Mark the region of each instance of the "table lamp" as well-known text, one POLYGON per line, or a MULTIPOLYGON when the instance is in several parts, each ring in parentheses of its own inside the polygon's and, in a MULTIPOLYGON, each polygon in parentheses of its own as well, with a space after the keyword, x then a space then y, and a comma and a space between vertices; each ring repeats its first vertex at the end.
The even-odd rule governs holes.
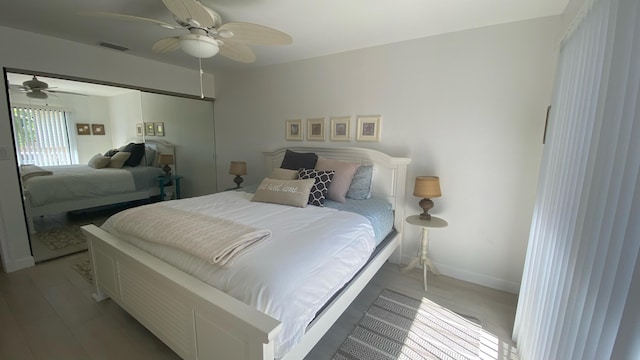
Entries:
POLYGON ((171 169, 170 165, 174 164, 174 158, 172 154, 160 154, 158 158, 158 165, 163 166, 162 169, 167 177, 171 175, 171 169))
POLYGON ((246 162, 242 161, 231 161, 229 170, 229 174, 235 175, 235 177, 233 181, 237 184, 236 188, 240 188, 240 184, 244 181, 241 175, 247 175, 247 167, 246 162))
POLYGON ((427 220, 431 220, 431 215, 427 212, 434 207, 434 202, 430 199, 436 197, 441 197, 441 191, 439 181, 439 177, 433 176, 417 176, 415 180, 414 192, 413 193, 414 196, 424 198, 419 202, 419 206, 423 209, 423 213, 420 215, 420 219, 427 220))

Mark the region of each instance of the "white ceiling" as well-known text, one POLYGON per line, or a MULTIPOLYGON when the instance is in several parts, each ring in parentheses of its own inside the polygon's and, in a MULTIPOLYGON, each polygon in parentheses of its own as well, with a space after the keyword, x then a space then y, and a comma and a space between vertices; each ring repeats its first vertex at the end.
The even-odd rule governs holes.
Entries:
MULTIPOLYGON (((450 32, 534 18, 561 14, 570 0, 317 0, 202 0, 203 4, 216 10, 222 17, 223 23, 240 21, 262 24, 282 30, 293 37, 293 44, 285 46, 252 46, 258 60, 252 64, 237 63, 219 56, 203 60, 203 68, 207 73, 233 68, 246 68, 288 62, 450 32)), ((151 18, 174 24, 173 18, 160 0, 0 0, 0 25, 93 45, 102 41, 128 47, 130 54, 190 68, 197 68, 197 60, 179 51, 168 54, 156 54, 151 51, 152 44, 161 38, 183 34, 187 30, 169 30, 159 26, 77 15, 84 11, 104 11, 151 18)))

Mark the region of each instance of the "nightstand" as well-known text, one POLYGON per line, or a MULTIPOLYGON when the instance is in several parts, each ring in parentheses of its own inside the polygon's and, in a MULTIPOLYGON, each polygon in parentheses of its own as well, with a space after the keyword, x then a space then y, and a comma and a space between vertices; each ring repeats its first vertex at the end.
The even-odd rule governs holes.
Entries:
POLYGON ((414 268, 418 263, 422 264, 423 270, 423 282, 425 291, 427 291, 427 266, 434 275, 441 275, 435 267, 431 260, 427 257, 428 247, 428 233, 429 229, 448 227, 448 223, 443 219, 433 216, 428 220, 421 219, 419 215, 413 215, 406 218, 406 220, 409 224, 422 227, 421 253, 419 257, 414 257, 407 266, 401 269, 401 271, 408 271, 414 268))
POLYGON ((159 185, 160 191, 160 197, 162 201, 165 199, 165 187, 173 187, 172 182, 175 184, 175 193, 176 199, 180 199, 181 195, 180 188, 180 183, 183 176, 172 175, 170 176, 160 176, 156 178, 159 185))

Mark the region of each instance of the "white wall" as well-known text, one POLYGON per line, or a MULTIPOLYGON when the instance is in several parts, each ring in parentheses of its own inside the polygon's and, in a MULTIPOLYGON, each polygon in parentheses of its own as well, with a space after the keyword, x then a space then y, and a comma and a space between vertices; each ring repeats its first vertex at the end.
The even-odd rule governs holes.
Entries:
POLYGON ((141 96, 139 91, 128 93, 109 97, 108 102, 110 121, 112 125, 112 130, 113 148, 118 148, 129 143, 133 139, 137 138, 136 127, 136 123, 143 123, 142 106, 141 96))
MULTIPOLYGON (((199 95, 199 85, 192 80, 198 76, 196 71, 135 57, 116 51, 95 46, 90 46, 4 27, 0 27, 0 67, 22 69, 130 85, 134 86, 194 95, 199 95)), ((33 259, 30 252, 22 208, 16 163, 11 134, 7 96, 0 96, 0 154, 8 154, 0 159, 0 226, 0 253, 5 271, 12 271, 33 265, 33 259)), ((215 97, 214 90, 213 76, 205 73, 204 90, 206 97, 215 97)), ((0 86, 0 93, 7 92, 4 80, 0 86)))
MULTIPOLYGON (((436 199, 432 213, 447 220, 450 227, 431 231, 430 256, 442 273, 458 278, 513 292, 519 289, 534 202, 546 111, 550 102, 561 17, 557 16, 460 32, 355 51, 287 64, 230 73, 216 73, 216 104, 215 109, 220 188, 232 184, 232 176, 227 174, 228 161, 248 160, 246 183, 257 183, 266 175, 261 152, 300 143, 285 141, 285 119, 352 115, 351 126, 355 128, 355 115, 381 114, 382 118, 382 141, 378 143, 326 143, 309 142, 309 145, 371 147, 394 155, 411 157, 406 214, 418 214, 418 199, 412 196, 413 180, 416 175, 437 175, 441 177, 442 197, 436 199)), ((418 250, 419 229, 406 225, 403 248, 404 262, 418 250)))
POLYGON ((145 136, 145 139, 162 139, 175 145, 175 174, 183 176, 181 183, 181 197, 189 197, 210 194, 216 192, 215 153, 216 146, 214 138, 213 103, 209 101, 176 97, 142 92, 142 114, 145 122, 164 122, 165 137, 145 136))

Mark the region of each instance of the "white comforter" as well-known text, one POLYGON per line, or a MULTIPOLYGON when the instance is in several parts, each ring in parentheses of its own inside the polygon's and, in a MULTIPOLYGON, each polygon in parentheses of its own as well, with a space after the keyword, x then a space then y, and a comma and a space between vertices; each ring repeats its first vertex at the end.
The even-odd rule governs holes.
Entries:
POLYGON ((374 232, 369 220, 358 214, 313 206, 301 208, 272 204, 250 202, 252 194, 230 191, 217 194, 162 203, 166 206, 222 218, 259 228, 272 230, 272 238, 236 260, 229 269, 209 264, 203 260, 171 248, 118 234, 108 221, 103 225, 104 229, 206 282, 240 300, 283 322, 283 330, 275 340, 276 357, 282 357, 301 339, 307 326, 322 307, 367 261, 375 247, 374 232))
POLYGON ((131 192, 135 191, 134 179, 130 172, 122 169, 109 168, 101 169, 95 169, 86 165, 69 165, 65 166, 43 167, 44 170, 52 171, 54 175, 32 177, 25 181, 24 185, 28 192, 32 206, 40 206, 69 200, 90 198, 131 192))

